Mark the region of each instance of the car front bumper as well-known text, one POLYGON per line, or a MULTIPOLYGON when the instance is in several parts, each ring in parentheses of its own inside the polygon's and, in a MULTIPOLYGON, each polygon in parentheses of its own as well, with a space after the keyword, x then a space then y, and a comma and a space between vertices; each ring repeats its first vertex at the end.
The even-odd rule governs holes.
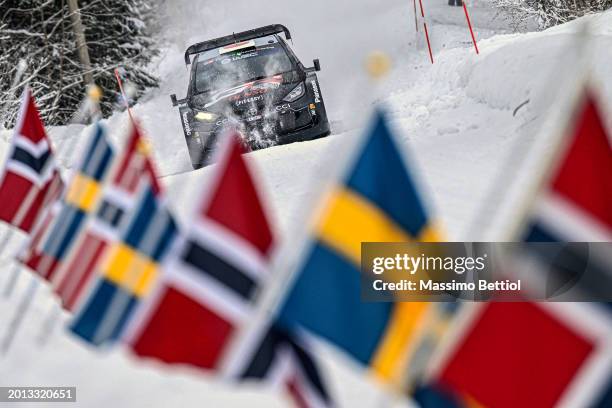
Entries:
POLYGON ((249 115, 231 119, 227 118, 219 119, 213 123, 193 120, 192 125, 192 138, 198 142, 203 149, 214 149, 218 141, 218 136, 226 126, 234 125, 242 132, 247 142, 254 149, 277 144, 283 144, 306 139, 300 139, 300 134, 305 131, 308 133, 329 133, 329 126, 326 119, 319 115, 315 105, 311 104, 295 107, 288 104, 282 104, 267 111, 253 112, 249 115), (318 129, 324 124, 325 129, 318 129), (307 132, 313 129, 314 132, 307 132))

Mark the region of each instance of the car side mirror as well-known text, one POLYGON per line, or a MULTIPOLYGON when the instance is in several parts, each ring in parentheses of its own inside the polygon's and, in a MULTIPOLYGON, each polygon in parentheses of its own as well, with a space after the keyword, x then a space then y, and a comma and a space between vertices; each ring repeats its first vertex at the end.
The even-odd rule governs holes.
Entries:
POLYGON ((179 104, 178 103, 177 99, 176 94, 171 94, 170 97, 172 104, 173 107, 175 107, 179 104))
POLYGON ((317 72, 321 70, 319 59, 314 59, 313 62, 314 66, 305 69, 305 72, 309 73, 313 72, 317 72))

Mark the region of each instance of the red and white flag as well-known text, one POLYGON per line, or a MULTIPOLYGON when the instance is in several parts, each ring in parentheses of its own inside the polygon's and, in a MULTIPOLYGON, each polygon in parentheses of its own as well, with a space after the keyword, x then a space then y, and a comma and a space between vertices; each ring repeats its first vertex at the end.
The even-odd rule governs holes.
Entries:
POLYGON ((273 237, 259 197, 245 162, 241 157, 242 149, 238 142, 234 142, 227 155, 218 165, 219 176, 215 179, 212 194, 204 198, 197 208, 181 247, 165 269, 162 283, 150 301, 151 306, 143 315, 130 341, 133 351, 140 356, 151 356, 168 363, 188 364, 207 369, 216 368, 232 335, 247 320, 258 290, 265 276, 268 259, 273 243, 273 237))
POLYGON ((556 161, 552 163, 548 178, 538 196, 530 214, 527 218, 527 225, 524 241, 579 241, 588 242, 601 241, 605 242, 612 241, 612 155, 611 138, 606 130, 602 113, 593 91, 585 90, 578 102, 566 139, 562 141, 556 161))
POLYGON ((52 147, 41 120, 30 90, 26 88, 23 95, 23 100, 12 140, 12 144, 4 170, 0 176, 0 220, 4 221, 27 233, 31 231, 44 210, 52 203, 58 199, 64 187, 59 171, 56 165, 52 147))
MULTIPOLYGON (((247 163, 241 155, 245 152, 238 135, 233 135, 219 163, 210 194, 204 196, 190 221, 190 227, 165 266, 161 282, 133 320, 136 324, 128 331, 127 342, 137 356, 157 359, 168 364, 184 364, 219 372, 228 353, 232 353, 232 342, 253 315, 259 292, 269 279, 268 266, 275 242, 263 205, 247 163)), ((297 379, 310 377, 296 376, 298 371, 287 372, 285 384, 294 388, 299 387, 297 379)), ((286 341, 274 349, 280 359, 284 350, 290 350, 286 341)), ((271 378, 263 375, 251 375, 247 378, 271 378)), ((269 353, 264 358, 270 357, 269 348, 262 348, 269 353)), ((271 369, 265 374, 273 375, 271 369)))
POLYGON ((239 379, 264 382, 273 391, 285 390, 292 399, 296 407, 303 408, 327 408, 332 407, 333 403, 315 360, 311 354, 313 347, 311 347, 307 338, 296 333, 289 333, 278 325, 272 324, 268 326, 261 326, 257 331, 257 335, 249 338, 240 346, 235 348, 233 359, 236 363, 227 371, 226 376, 239 379))
POLYGON ((473 304, 465 307, 458 320, 458 324, 447 334, 448 341, 439 352, 438 359, 428 383, 439 391, 466 406, 524 407, 581 406, 591 406, 599 397, 608 383, 612 366, 610 344, 611 328, 605 307, 596 308, 588 304, 558 303, 501 303, 473 304))
MULTIPOLYGON (((563 406, 608 406, 612 398, 612 309, 609 303, 582 303, 558 302, 542 303, 523 302, 476 304, 466 306, 457 319, 434 363, 428 381, 431 388, 467 406, 524 407, 563 406)), ((532 242, 588 242, 612 240, 612 149, 593 92, 585 91, 579 100, 565 138, 561 139, 558 151, 551 161, 545 179, 520 225, 517 239, 532 242)), ((603 275, 593 280, 609 290, 610 274, 609 254, 600 254, 605 260, 598 269, 603 275)), ((590 262, 599 262, 600 258, 591 253, 590 262)), ((521 268, 521 263, 517 262, 509 267, 521 268)), ((584 290, 598 289, 585 285, 584 290)))

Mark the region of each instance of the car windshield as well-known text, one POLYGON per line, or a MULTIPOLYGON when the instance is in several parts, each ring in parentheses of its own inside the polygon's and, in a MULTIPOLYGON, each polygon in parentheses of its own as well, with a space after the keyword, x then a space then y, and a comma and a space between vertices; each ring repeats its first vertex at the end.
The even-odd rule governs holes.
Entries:
POLYGON ((250 81, 286 73, 294 70, 291 60, 282 46, 278 43, 272 43, 217 55, 208 59, 198 60, 196 67, 194 86, 196 94, 224 89, 250 81))

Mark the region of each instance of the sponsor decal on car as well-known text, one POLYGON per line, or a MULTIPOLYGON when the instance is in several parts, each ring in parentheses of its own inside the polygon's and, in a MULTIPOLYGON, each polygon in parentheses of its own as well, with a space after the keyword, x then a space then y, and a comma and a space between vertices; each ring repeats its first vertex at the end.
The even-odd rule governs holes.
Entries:
POLYGON ((235 104, 237 106, 241 106, 245 104, 251 103, 263 100, 264 98, 264 96, 263 95, 259 95, 257 96, 251 97, 236 101, 235 104))
POLYGON ((317 115, 316 110, 316 105, 312 103, 310 104, 309 105, 310 112, 312 116, 316 116, 317 115))
POLYGON ((287 111, 291 109, 291 106, 288 104, 284 104, 275 107, 276 111, 283 112, 287 111))
POLYGON ((247 88, 239 94, 230 96, 229 100, 233 102, 248 98, 265 94, 267 90, 259 88, 260 89, 251 89, 247 88))
POLYGON ((185 133, 187 136, 191 136, 192 132, 192 129, 189 123, 188 115, 188 111, 184 111, 182 116, 182 120, 185 133))
POLYGON ((209 101, 204 106, 205 109, 223 100, 228 99, 232 101, 240 100, 242 98, 247 98, 265 93, 271 90, 279 88, 282 81, 282 75, 277 75, 272 77, 239 85, 228 89, 216 92, 211 96, 209 101))
POLYGON ((317 83, 315 79, 314 79, 312 80, 311 81, 311 86, 312 86, 315 99, 315 103, 320 103, 321 101, 321 99, 317 83))
POLYGON ((220 48, 219 51, 220 54, 224 54, 246 48, 254 47, 255 45, 255 41, 253 40, 249 40, 245 41, 233 44, 220 48))
POLYGON ((263 115, 256 115, 246 118, 245 120, 250 123, 251 122, 259 120, 263 118, 263 115))

